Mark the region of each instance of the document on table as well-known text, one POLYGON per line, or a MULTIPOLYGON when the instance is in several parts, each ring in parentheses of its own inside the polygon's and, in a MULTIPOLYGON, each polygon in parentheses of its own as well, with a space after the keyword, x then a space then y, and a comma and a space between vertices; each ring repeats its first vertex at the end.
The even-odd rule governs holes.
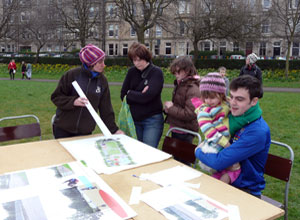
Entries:
POLYGON ((202 173, 192 168, 185 166, 176 166, 171 168, 167 169, 151 174, 148 176, 148 180, 150 180, 162 186, 166 186, 171 185, 182 183, 185 181, 193 179, 201 176, 203 174, 202 173))
POLYGON ((171 155, 157 149, 149 146, 143 143, 125 135, 113 135, 109 137, 102 136, 71 141, 61 141, 60 144, 75 158, 79 161, 83 160, 87 165, 93 169, 99 174, 103 173, 108 174, 116 173, 117 172, 128 169, 165 160, 171 157, 171 155))
POLYGON ((226 206, 208 197, 193 190, 188 188, 181 185, 165 187, 142 194, 141 199, 147 204, 156 210, 162 213, 166 218, 171 220, 178 219, 203 220, 221 220, 228 217, 228 211, 226 206))

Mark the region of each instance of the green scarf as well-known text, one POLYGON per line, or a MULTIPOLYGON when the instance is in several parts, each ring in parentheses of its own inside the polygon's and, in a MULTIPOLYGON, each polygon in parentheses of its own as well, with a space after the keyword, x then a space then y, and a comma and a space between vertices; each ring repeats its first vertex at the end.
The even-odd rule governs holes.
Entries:
POLYGON ((239 116, 234 116, 231 114, 229 114, 229 123, 230 133, 232 137, 235 133, 246 125, 258 119, 262 114, 262 110, 259 105, 259 102, 257 102, 257 104, 248 109, 243 115, 239 116))

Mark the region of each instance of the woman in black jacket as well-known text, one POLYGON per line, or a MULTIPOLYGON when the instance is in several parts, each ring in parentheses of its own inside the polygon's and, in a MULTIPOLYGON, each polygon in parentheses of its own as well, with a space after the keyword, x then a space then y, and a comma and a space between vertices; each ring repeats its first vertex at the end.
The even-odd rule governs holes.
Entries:
POLYGON ((133 43, 130 48, 128 55, 134 66, 129 69, 123 84, 121 91, 121 99, 123 99, 126 94, 127 99, 134 122, 138 139, 138 140, 147 144, 153 147, 157 147, 163 131, 163 126, 164 120, 162 111, 163 109, 161 99, 161 94, 164 81, 161 69, 153 65, 151 60, 152 60, 151 52, 143 44, 137 43, 133 43))

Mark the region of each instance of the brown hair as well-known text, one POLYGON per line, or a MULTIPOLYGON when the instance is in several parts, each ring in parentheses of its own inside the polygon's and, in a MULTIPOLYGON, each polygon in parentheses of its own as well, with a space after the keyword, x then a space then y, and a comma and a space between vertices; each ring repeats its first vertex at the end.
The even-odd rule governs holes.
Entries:
POLYGON ((174 59, 170 66, 170 70, 172 74, 174 74, 179 71, 182 70, 184 70, 187 74, 187 76, 191 76, 198 75, 198 73, 190 57, 186 56, 181 56, 181 57, 174 59))
POLYGON ((128 56, 132 63, 134 59, 134 58, 139 57, 139 58, 148 62, 150 62, 152 60, 152 56, 150 51, 148 50, 146 46, 140 43, 134 42, 130 47, 129 49, 128 56))
POLYGON ((201 91, 200 89, 200 97, 204 102, 204 99, 209 98, 215 98, 215 97, 219 98, 220 101, 227 101, 226 95, 224 93, 220 93, 212 91, 206 91, 208 90, 201 91))

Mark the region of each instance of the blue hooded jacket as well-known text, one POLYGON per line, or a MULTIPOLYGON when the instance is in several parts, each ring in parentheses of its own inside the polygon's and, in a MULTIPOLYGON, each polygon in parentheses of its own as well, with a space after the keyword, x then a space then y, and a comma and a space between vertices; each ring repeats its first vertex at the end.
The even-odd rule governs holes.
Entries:
POLYGON ((224 149, 217 154, 203 153, 199 147, 195 153, 197 158, 201 160, 205 164, 217 170, 223 170, 235 163, 239 162, 241 166, 241 173, 237 179, 231 184, 238 188, 245 189, 252 194, 257 196, 261 195, 261 191, 265 188, 264 169, 267 158, 271 140, 270 131, 269 127, 262 117, 260 118, 241 129, 236 133, 232 140, 232 143, 230 147, 224 149))

